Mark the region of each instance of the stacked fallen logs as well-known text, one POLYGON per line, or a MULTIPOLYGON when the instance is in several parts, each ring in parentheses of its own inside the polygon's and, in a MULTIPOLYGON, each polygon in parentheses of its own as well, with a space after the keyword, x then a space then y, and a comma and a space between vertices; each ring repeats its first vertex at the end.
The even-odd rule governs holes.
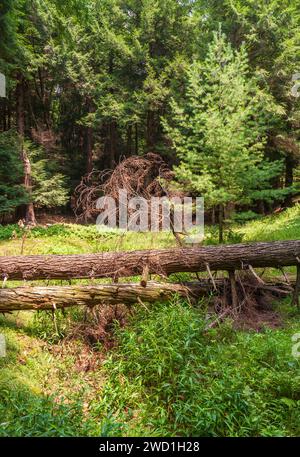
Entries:
POLYGON ((290 241, 183 248, 91 254, 87 255, 49 256, 22 256, 0 257, 0 271, 4 284, 8 280, 22 280, 90 278, 112 278, 117 283, 111 285, 26 287, 12 288, 3 288, 0 292, 0 312, 24 309, 50 309, 75 305, 93 306, 101 302, 118 303, 132 303, 140 300, 151 301, 167 299, 174 293, 186 296, 198 296, 214 291, 218 294, 224 286, 224 281, 214 279, 213 273, 220 270, 228 272, 232 307, 236 309, 239 305, 241 292, 243 288, 241 277, 236 275, 237 270, 247 270, 256 280, 255 289, 274 288, 278 291, 291 293, 291 286, 265 285, 253 268, 262 267, 272 267, 281 269, 285 266, 297 266, 297 277, 294 292, 294 302, 299 304, 300 281, 300 241, 290 241), (207 271, 209 279, 187 284, 158 283, 148 280, 151 274, 159 275, 165 278, 171 274, 181 272, 202 272, 207 271), (141 284, 122 284, 117 282, 119 278, 141 275, 141 284))

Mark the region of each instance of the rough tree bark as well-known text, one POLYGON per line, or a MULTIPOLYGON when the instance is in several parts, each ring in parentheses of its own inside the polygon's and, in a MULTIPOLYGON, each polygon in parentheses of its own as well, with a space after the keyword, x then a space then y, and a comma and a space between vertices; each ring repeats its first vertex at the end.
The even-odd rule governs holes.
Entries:
MULTIPOLYGON (((158 300, 165 301, 171 298, 176 293, 182 296, 197 296, 205 294, 212 290, 212 285, 209 281, 185 283, 185 285, 160 283, 152 281, 147 282, 147 287, 144 287, 138 283, 128 283, 108 285, 70 286, 24 287, 0 289, 0 312, 5 312, 23 310, 50 310, 74 306, 83 305, 91 307, 105 302, 105 304, 117 304, 121 303, 130 304, 137 303, 139 299, 146 302, 154 302, 158 300)), ((218 285, 224 284, 222 280, 217 281, 218 285)))
POLYGON ((130 123, 127 128, 127 133, 126 150, 126 156, 129 157, 132 155, 132 126, 130 123))
POLYGON ((9 279, 22 280, 84 278, 95 278, 108 277, 115 278, 138 275, 142 275, 145 265, 149 265, 149 274, 155 273, 164 276, 179 272, 192 272, 207 271, 207 264, 211 270, 233 270, 246 269, 248 265, 255 267, 277 267, 297 265, 297 257, 300 257, 300 240, 293 241, 268 242, 201 247, 181 248, 158 250, 133 251, 78 255, 59 256, 55 255, 41 256, 0 256, 0 275, 9 279))
POLYGON ((138 155, 139 149, 139 138, 138 125, 136 122, 135 127, 135 155, 138 155))
POLYGON ((299 300, 300 288, 300 266, 298 263, 297 268, 296 283, 293 296, 293 300, 292 303, 298 307, 299 309, 300 304, 299 300))
POLYGON ((221 203, 219 206, 218 222, 219 220, 219 243, 223 243, 223 239, 224 225, 224 207, 221 203))
POLYGON ((291 154, 287 153, 286 155, 285 166, 285 187, 289 187, 293 185, 294 181, 294 168, 296 167, 297 163, 297 162, 293 157, 291 154))
MULTIPOLYGON (((91 126, 86 126, 85 129, 85 139, 84 144, 85 142, 86 163, 86 173, 88 174, 92 172, 93 166, 93 127, 91 126)), ((93 107, 91 99, 88 96, 86 102, 87 112, 90 113, 88 114, 93 113, 93 107)))
MULTIPOLYGON (((52 310, 74 306, 86 306, 91 307, 103 304, 128 304, 160 301, 162 302, 170 300, 174 294, 193 300, 205 295, 229 293, 232 300, 232 285, 229 279, 219 278, 213 280, 205 279, 180 284, 166 283, 161 283, 153 281, 148 281, 146 287, 142 284, 136 283, 95 284, 86 286, 81 285, 65 286, 42 286, 34 287, 26 286, 14 288, 0 288, 0 313, 24 310, 52 310)), ((253 289, 261 298, 261 294, 267 293, 275 298, 286 297, 292 293, 292 287, 282 283, 255 283, 243 278, 243 295, 247 289, 253 299, 253 289)), ((238 298, 237 283, 233 286, 236 294, 235 300, 237 304, 238 298)), ((234 305, 229 308, 233 311, 237 311, 234 305)))
MULTIPOLYGON (((16 109, 17 113, 17 128, 21 141, 21 147, 20 156, 23 164, 24 176, 24 186, 30 198, 32 186, 31 177, 31 165, 26 151, 24 147, 24 133, 25 129, 24 106, 24 83, 23 79, 20 74, 18 77, 18 82, 16 90, 17 102, 16 109)), ((35 225, 36 223, 34 208, 33 203, 29 202, 26 206, 26 211, 25 218, 27 224, 35 225)))

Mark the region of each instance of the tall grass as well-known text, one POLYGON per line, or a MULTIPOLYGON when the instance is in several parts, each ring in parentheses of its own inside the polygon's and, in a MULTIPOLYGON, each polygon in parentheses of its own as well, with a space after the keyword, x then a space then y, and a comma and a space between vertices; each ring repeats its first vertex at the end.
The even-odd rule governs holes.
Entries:
POLYGON ((300 434, 300 378, 299 373, 300 363, 291 356, 291 336, 298 328, 295 321, 288 330, 266 330, 262 333, 244 333, 235 331, 229 321, 216 330, 204 332, 205 322, 203 312, 179 301, 166 305, 155 304, 148 312, 143 309, 137 309, 130 326, 120 331, 118 348, 105 363, 107 378, 104 389, 92 406, 92 412, 96 418, 106 413, 112 414, 116 423, 124 423, 119 434, 165 436, 296 436, 300 434))
POLYGON ((289 240, 296 240, 300 239, 300 204, 298 204, 293 207, 286 210, 281 213, 259 219, 248 223, 239 227, 234 231, 243 235, 243 241, 266 241, 289 240))
MULTIPOLYGON (((236 331, 228 321, 216 329, 206 332, 205 301, 196 308, 175 299, 167 304, 136 306, 131 320, 125 328, 119 329, 116 323, 116 347, 109 353, 94 352, 78 341, 62 343, 70 328, 70 321, 82 320, 82 313, 76 310, 57 315, 56 324, 50 314, 20 313, 0 318, 0 332, 5 334, 8 344, 7 357, 0 360, 0 436, 91 436, 158 435, 237 436, 300 436, 300 381, 299 360, 292 357, 292 335, 300 331, 299 315, 287 308, 284 326, 280 329, 266 329, 262 333, 236 331), (90 371, 78 370, 77 364, 90 357, 97 361, 96 369, 90 371)), ((24 247, 24 254, 65 254, 174 246, 175 242, 171 234, 129 234, 121 237, 119 231, 99 234, 94 227, 66 224, 43 228, 37 228, 28 233, 24 247)), ((300 205, 279 214, 233 227, 227 236, 227 242, 254 241, 300 238, 300 205)), ((20 254, 22 232, 15 226, 0 227, 0 255, 20 254)), ((207 230, 205 243, 212 244, 216 242, 217 230, 213 227, 207 230)))

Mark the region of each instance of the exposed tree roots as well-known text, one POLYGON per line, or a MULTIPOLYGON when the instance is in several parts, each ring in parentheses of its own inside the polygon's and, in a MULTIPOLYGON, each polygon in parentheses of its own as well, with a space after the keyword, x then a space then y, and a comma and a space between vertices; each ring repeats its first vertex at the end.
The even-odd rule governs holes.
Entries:
MULTIPOLYGON (((263 281, 249 272, 231 274, 229 278, 215 279, 215 288, 211 286, 209 300, 212 305, 212 310, 206 330, 216 327, 226 319, 231 319, 234 327, 239 329, 260 331, 267 327, 275 328, 282 325, 282 317, 274 308, 274 302, 292 295, 294 287, 289 283, 277 281, 273 283, 263 281)), ((90 345, 101 343, 106 350, 115 345, 114 329, 117 322, 122 328, 126 323, 127 317, 131 310, 130 306, 120 305, 106 305, 86 310, 86 320, 74 328, 71 336, 81 337, 90 345)), ((186 298, 195 303, 199 298, 193 289, 186 298)))
POLYGON ((104 305, 86 309, 84 320, 73 328, 67 339, 80 338, 93 348, 97 347, 99 344, 106 350, 110 349, 115 346, 116 342, 115 337, 115 331, 116 327, 124 327, 127 321, 127 317, 130 313, 130 307, 121 304, 119 305, 104 305))
POLYGON ((127 191, 128 199, 135 197, 142 197, 149 201, 151 197, 162 197, 166 195, 165 184, 169 182, 173 179, 174 175, 160 156, 153 153, 149 153, 141 157, 139 156, 134 156, 127 158, 118 164, 114 170, 106 170, 102 172, 98 172, 94 171, 83 177, 81 182, 75 191, 73 207, 77 220, 86 222, 95 218, 100 211, 96 208, 97 199, 102 196, 113 197, 117 203, 119 198, 119 191, 123 190, 127 191))
POLYGON ((210 322, 207 328, 211 328, 216 325, 221 321, 227 318, 233 319, 235 326, 241 328, 252 328, 257 330, 261 330, 265 326, 277 327, 281 322, 281 318, 279 313, 274 310, 274 303, 279 300, 291 295, 293 291, 292 285, 285 282, 264 283, 260 277, 249 272, 236 273, 234 278, 231 271, 229 276, 229 280, 224 279, 223 290, 219 290, 217 295, 214 298, 214 309, 216 313, 215 321, 210 322))

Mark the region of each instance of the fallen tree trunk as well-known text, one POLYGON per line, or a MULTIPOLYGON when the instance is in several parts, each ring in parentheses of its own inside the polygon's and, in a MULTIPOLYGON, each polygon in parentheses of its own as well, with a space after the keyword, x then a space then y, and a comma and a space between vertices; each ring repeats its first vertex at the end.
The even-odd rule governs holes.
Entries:
POLYGON ((181 248, 175 248, 160 250, 128 251, 80 255, 18 256, 0 257, 0 275, 4 278, 19 280, 90 278, 110 277, 115 278, 141 275, 147 266, 148 273, 166 275, 178 272, 193 272, 206 271, 209 265, 210 270, 234 270, 246 268, 249 264, 253 267, 279 267, 297 265, 300 254, 300 240, 293 241, 269 242, 201 247, 181 248))
MULTIPOLYGON (((77 285, 71 286, 49 286, 6 288, 0 290, 0 313, 25 310, 53 310, 75 306, 85 306, 92 307, 101 304, 133 304, 139 302, 169 301, 176 294, 184 298, 195 299, 206 295, 218 294, 227 295, 230 285, 229 278, 220 278, 213 281, 206 279, 179 284, 171 283, 161 283, 149 280, 146 287, 138 283, 103 284, 84 286, 77 285)), ((292 286, 282 282, 268 283, 253 282, 247 275, 243 279, 243 292, 246 289, 249 296, 254 294, 260 296, 267 293, 274 298, 284 297, 291 294, 293 290, 292 286)), ((240 296, 242 291, 239 286, 240 296)))
MULTIPOLYGON (((149 281, 146 288, 138 283, 111 284, 84 286, 64 286, 24 287, 0 289, 0 312, 5 312, 25 310, 52 310, 74 306, 83 305, 91 307, 102 303, 109 304, 118 304, 122 303, 129 304, 137 303, 139 300, 147 302, 165 301, 171 298, 175 293, 185 297, 194 297, 206 294, 214 289, 212 285, 209 281, 204 280, 184 284, 158 283, 160 282, 149 281)), ((219 286, 223 285, 223 280, 216 280, 219 286)))

